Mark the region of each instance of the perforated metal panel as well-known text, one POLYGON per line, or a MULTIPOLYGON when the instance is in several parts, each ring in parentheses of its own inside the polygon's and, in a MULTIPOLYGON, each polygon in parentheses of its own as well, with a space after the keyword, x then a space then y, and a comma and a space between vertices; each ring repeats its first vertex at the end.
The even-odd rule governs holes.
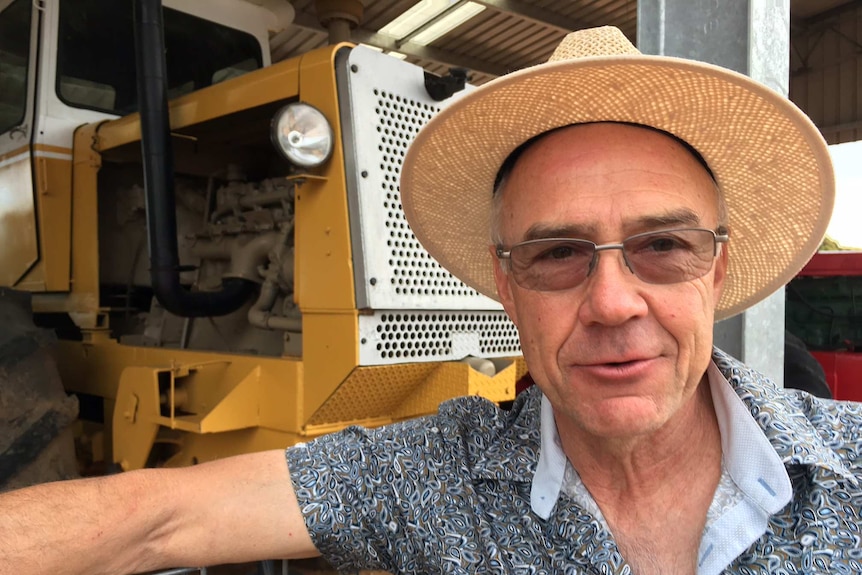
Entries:
POLYGON ((360 46, 342 54, 337 68, 350 209, 357 307, 372 311, 359 317, 360 364, 365 366, 401 363, 456 360, 469 356, 490 358, 518 355, 520 351, 517 331, 498 303, 480 294, 454 277, 426 252, 412 233, 402 210, 399 187, 400 169, 408 147, 422 126, 446 104, 464 94, 460 93, 443 103, 436 102, 427 95, 423 69, 360 46))
POLYGON ((500 310, 499 305, 456 279, 425 251, 409 228, 402 210, 399 189, 400 169, 408 147, 422 126, 445 105, 464 94, 459 93, 443 103, 436 102, 427 95, 424 84, 424 73, 421 68, 360 46, 349 53, 349 57, 341 64, 340 85, 345 153, 352 181, 348 184, 358 307, 376 309, 473 309, 500 310))
POLYGON ((411 362, 458 360, 468 356, 488 358, 493 357, 508 357, 520 354, 517 329, 503 312, 470 310, 460 311, 419 311, 390 310, 359 317, 360 349, 360 365, 374 365, 411 362))

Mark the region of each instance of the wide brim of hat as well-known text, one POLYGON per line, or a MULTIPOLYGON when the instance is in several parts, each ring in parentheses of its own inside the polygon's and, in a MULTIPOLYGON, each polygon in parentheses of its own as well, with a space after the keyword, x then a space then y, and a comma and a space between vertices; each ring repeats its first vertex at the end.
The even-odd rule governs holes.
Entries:
MULTIPOLYGON (((769 296, 796 275, 819 247, 830 219, 834 200, 834 176, 826 143, 812 121, 787 98, 743 75, 713 65, 670 57, 636 55, 632 56, 599 56, 539 65, 494 80, 448 106, 422 129, 408 150, 401 173, 401 198, 405 215, 418 240, 439 263, 467 285, 497 300, 490 250, 490 213, 494 179, 505 158, 519 145, 534 136, 560 126, 603 121, 642 124, 670 132, 698 150, 712 170, 728 204, 730 233, 728 276, 715 314, 716 321, 733 316, 769 296)), ((536 190, 536 200, 541 202, 541 190, 536 190)))

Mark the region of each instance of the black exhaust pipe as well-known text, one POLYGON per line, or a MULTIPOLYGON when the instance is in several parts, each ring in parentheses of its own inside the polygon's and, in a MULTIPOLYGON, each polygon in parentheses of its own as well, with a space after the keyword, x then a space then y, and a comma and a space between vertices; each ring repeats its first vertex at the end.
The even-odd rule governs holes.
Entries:
POLYGON ((216 292, 191 292, 180 284, 180 268, 178 250, 172 149, 167 98, 167 69, 165 55, 161 0, 135 0, 135 42, 137 73, 137 88, 140 114, 151 281, 155 295, 163 307, 173 314, 184 317, 201 317, 226 315, 240 308, 249 298, 256 286, 253 282, 237 278, 224 278, 221 290, 216 292))

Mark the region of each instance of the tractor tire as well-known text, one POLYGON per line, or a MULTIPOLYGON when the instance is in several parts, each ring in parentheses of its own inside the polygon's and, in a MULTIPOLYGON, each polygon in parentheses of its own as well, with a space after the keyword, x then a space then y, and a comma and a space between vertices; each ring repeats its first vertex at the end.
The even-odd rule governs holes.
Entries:
POLYGON ((29 294, 0 287, 0 387, 0 492, 43 482, 72 478, 78 476, 71 425, 78 413, 77 399, 65 393, 50 349, 56 340, 52 332, 39 328, 33 323, 29 294))

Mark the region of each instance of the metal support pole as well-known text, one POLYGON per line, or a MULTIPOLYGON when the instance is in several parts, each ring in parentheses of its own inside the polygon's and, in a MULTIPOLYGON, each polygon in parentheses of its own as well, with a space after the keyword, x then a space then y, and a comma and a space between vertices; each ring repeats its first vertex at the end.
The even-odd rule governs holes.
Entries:
MULTIPOLYGON (((786 95, 789 83, 790 17, 789 0, 639 0, 637 44, 642 53, 682 57, 717 64, 745 74, 786 95)), ((714 325, 715 345, 783 384, 784 338, 784 293, 782 289, 744 313, 714 325)), ((730 254, 734 257, 731 239, 730 254)))

